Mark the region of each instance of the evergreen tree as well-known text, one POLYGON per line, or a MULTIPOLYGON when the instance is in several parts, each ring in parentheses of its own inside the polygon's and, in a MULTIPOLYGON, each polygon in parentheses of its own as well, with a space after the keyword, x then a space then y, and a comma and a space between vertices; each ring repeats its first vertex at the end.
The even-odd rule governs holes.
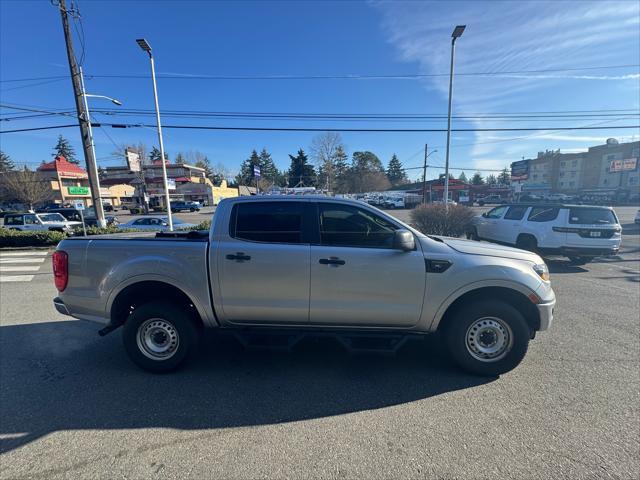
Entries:
POLYGON ((76 157, 75 151, 69 141, 61 135, 59 135, 58 140, 53 152, 52 156, 62 156, 68 161, 75 164, 80 164, 76 157))
POLYGON ((274 163, 271 156, 265 148, 263 148, 259 155, 259 163, 261 174, 261 178, 267 181, 272 184, 277 184, 279 179, 280 173, 274 163))
POLYGON ((313 166, 308 163, 308 158, 303 149, 299 149, 296 156, 290 155, 291 163, 288 173, 289 183, 289 187, 294 187, 298 185, 303 186, 314 186, 316 182, 316 174, 313 166))
POLYGON ((382 191, 389 188, 390 184, 381 161, 376 155, 368 151, 362 152, 354 152, 352 158, 352 166, 350 170, 349 181, 349 191, 360 193, 371 191, 382 191))
MULTIPOLYGON (((155 145, 149 155, 149 159, 153 162, 155 161, 159 161, 161 158, 161 153, 160 151, 155 145)), ((168 156, 166 152, 165 153, 165 160, 168 160, 168 156)))
POLYGON ((458 178, 458 180, 459 180, 466 183, 468 182, 468 180, 466 176, 464 171, 462 171, 458 178))
POLYGON ((494 174, 489 174, 486 179, 486 183, 490 185, 495 185, 499 182, 494 174))
POLYGON ((511 178, 510 171, 505 167, 502 171, 498 176, 498 182, 503 185, 509 185, 511 182, 511 178))
POLYGON ((391 159, 389 162, 386 174, 392 186, 395 186, 407 183, 408 181, 406 173, 403 168, 402 164, 395 154, 393 154, 391 159))
POLYGON ((14 170, 15 166, 13 162, 9 156, 2 151, 0 151, 0 173, 4 173, 9 171, 14 170))
MULTIPOLYGON (((186 160, 182 152, 178 152, 176 155, 175 159, 175 163, 179 165, 185 164, 186 162, 186 160)), ((158 159, 159 157, 159 152, 158 154, 158 159)))
POLYGON ((352 159, 352 166, 355 172, 365 173, 378 172, 385 173, 384 168, 382 163, 378 157, 374 153, 367 151, 362 152, 354 152, 352 159))
POLYGON ((485 183, 484 178, 481 176, 480 172, 476 172, 473 176, 471 180, 471 183, 474 185, 481 185, 485 183))
POLYGON ((335 180, 333 190, 337 193, 347 193, 349 185, 349 180, 350 168, 348 164, 348 157, 341 144, 336 149, 333 168, 334 170, 335 180))
MULTIPOLYGON (((202 168, 205 170, 205 175, 208 179, 212 174, 211 165, 209 160, 207 156, 205 154, 202 158, 196 161, 195 166, 202 168)), ((177 162, 177 156, 176 158, 176 164, 177 162)))
POLYGON ((256 150, 254 149, 251 154, 249 158, 245 159, 242 163, 240 167, 240 171, 235 178, 236 183, 240 185, 255 185, 254 172, 254 165, 260 165, 260 158, 256 150))

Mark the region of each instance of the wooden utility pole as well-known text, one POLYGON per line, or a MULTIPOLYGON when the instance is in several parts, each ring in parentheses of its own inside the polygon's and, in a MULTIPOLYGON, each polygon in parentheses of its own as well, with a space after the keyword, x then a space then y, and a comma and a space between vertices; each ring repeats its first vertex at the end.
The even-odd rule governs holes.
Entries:
POLYGON ((85 109, 79 69, 73 48, 72 39, 69 26, 68 12, 66 8, 65 0, 59 0, 58 5, 60 11, 70 71, 74 93, 74 96, 79 124, 88 177, 90 186, 91 196, 97 220, 99 226, 105 226, 104 211, 100 196, 97 165, 91 145, 91 140, 89 130, 89 119, 85 109))
POLYGON ((426 175, 427 161, 428 153, 427 155, 428 146, 429 145, 425 144, 424 156, 423 173, 423 195, 422 204, 426 203, 426 175))

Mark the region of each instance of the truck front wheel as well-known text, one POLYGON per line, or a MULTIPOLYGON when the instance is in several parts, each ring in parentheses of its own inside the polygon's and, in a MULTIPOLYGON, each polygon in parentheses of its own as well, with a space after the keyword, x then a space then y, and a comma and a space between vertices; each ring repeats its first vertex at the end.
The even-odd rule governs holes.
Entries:
POLYGON ((126 321, 123 328, 123 341, 125 349, 131 360, 142 369, 158 373, 171 371, 179 367, 196 353, 198 341, 198 331, 188 313, 177 305, 166 302, 150 302, 135 308, 126 321))
POLYGON ((448 349, 455 362, 466 371, 483 376, 496 376, 507 372, 515 368, 522 360, 527 352, 529 340, 531 336, 527 322, 517 309, 506 303, 498 301, 482 301, 467 306, 457 311, 447 324, 444 333, 448 349))

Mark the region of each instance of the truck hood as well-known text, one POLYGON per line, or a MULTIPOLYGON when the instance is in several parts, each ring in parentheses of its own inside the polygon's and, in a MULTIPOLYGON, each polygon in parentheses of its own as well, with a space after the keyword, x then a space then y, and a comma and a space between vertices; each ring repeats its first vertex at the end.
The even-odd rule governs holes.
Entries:
POLYGON ((536 263, 544 263, 537 254, 523 250, 505 246, 489 243, 445 237, 441 237, 444 243, 455 250, 461 253, 473 255, 482 255, 521 260, 536 263))

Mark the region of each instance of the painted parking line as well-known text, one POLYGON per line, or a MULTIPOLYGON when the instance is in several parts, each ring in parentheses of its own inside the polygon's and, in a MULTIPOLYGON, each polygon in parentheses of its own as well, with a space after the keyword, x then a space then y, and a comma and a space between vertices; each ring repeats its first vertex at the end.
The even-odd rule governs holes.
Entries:
POLYGON ((7 259, 0 257, 0 264, 4 264, 27 263, 44 263, 45 259, 43 258, 7 258, 7 259))
POLYGON ((0 272, 32 272, 40 270, 40 266, 0 266, 0 272))
POLYGON ((28 282, 34 279, 34 275, 12 275, 8 276, 6 275, 4 276, 0 276, 0 283, 21 282, 28 282))
POLYGON ((49 254, 51 252, 47 251, 25 251, 23 252, 0 252, 0 258, 11 257, 37 256, 45 256, 49 254))

